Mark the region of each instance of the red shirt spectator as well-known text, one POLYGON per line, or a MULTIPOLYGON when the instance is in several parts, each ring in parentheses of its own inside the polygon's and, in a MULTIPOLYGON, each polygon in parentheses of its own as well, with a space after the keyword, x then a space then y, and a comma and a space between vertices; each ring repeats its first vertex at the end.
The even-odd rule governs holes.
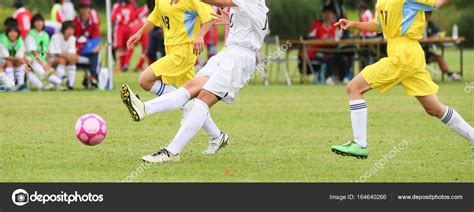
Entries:
POLYGON ((99 24, 93 22, 93 20, 91 17, 88 22, 83 23, 82 24, 80 20, 77 16, 74 20, 75 30, 75 36, 77 39, 76 46, 78 54, 80 54, 82 50, 82 49, 87 42, 88 39, 92 39, 99 38, 101 37, 100 32, 100 28, 99 24))
MULTIPOLYGON (((320 20, 316 20, 310 30, 309 37, 313 37, 316 39, 330 40, 334 40, 336 36, 337 28, 333 23, 327 24, 323 24, 320 20)), ((316 56, 316 51, 313 51, 318 48, 317 46, 313 46, 311 51, 308 51, 308 55, 311 59, 312 58, 316 56)))
POLYGON ((13 15, 13 19, 14 18, 18 21, 20 32, 20 34, 23 39, 23 40, 27 38, 26 37, 31 28, 31 22, 32 16, 30 12, 26 8, 22 7, 19 7, 13 15))
POLYGON ((120 4, 116 7, 115 7, 112 13, 112 22, 119 25, 124 26, 129 26, 130 23, 135 20, 135 12, 133 6, 129 4, 120 4))
MULTIPOLYGON (((360 15, 360 22, 371 22, 374 18, 372 12, 368 9, 364 9, 366 10, 361 10, 360 15)), ((365 31, 361 31, 361 35, 364 37, 373 37, 377 35, 377 33, 365 31)))

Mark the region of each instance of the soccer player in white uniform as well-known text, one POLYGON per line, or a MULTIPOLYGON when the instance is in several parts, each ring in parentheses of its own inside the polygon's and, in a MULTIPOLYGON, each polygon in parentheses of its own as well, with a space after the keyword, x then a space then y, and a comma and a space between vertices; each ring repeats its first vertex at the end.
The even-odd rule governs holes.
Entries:
MULTIPOLYGON (((239 90, 244 87, 252 77, 256 68, 258 52, 263 45, 264 39, 268 32, 268 23, 267 14, 269 10, 265 4, 265 0, 202 0, 202 2, 221 7, 232 7, 230 15, 222 11, 215 24, 229 24, 230 32, 226 44, 226 49, 210 59, 206 66, 198 73, 196 77, 177 90, 162 96, 145 104, 136 97, 129 90, 133 110, 138 113, 141 119, 147 115, 175 110, 180 108, 190 100, 194 101, 193 106, 187 118, 183 121, 179 130, 170 144, 165 148, 151 155, 144 156, 142 160, 146 162, 157 163, 172 161, 179 161, 179 154, 185 146, 197 133, 203 126, 211 107, 221 100, 229 105, 234 101, 239 90)), ((207 152, 215 152, 226 145, 226 141, 222 140, 215 143, 210 143, 207 152)), ((174 4, 180 0, 171 0, 174 4)))
POLYGON ((63 23, 61 29, 61 33, 58 33, 52 36, 49 48, 50 58, 49 56, 50 63, 56 66, 56 75, 61 79, 65 77, 67 72, 67 81, 68 79, 67 88, 69 90, 73 90, 73 88, 76 76, 76 69, 77 71, 76 63, 78 58, 76 50, 76 38, 74 34, 75 27, 73 21, 67 21, 63 23))

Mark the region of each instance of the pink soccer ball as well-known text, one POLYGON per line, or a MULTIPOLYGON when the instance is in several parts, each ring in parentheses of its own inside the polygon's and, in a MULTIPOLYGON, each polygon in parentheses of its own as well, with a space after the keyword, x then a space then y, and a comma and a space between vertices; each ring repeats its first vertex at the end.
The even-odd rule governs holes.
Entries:
POLYGON ((79 140, 81 142, 86 145, 90 146, 94 146, 99 144, 105 139, 107 132, 106 126, 106 122, 99 115, 93 114, 86 114, 78 119, 76 123, 75 130, 76 136, 79 140))

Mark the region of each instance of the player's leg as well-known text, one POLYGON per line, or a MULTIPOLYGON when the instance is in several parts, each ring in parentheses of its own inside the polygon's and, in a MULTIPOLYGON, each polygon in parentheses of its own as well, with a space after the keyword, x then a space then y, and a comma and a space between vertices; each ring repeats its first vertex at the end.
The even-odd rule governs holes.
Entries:
MULTIPOLYGON (((43 90, 45 86, 43 84, 39 78, 35 75, 35 71, 34 71, 33 67, 35 63, 34 61, 28 61, 28 65, 25 65, 24 67, 26 72, 26 76, 29 82, 35 86, 38 90, 43 90)), ((43 78, 41 75, 39 76, 43 78)))
POLYGON ((392 64, 398 63, 398 58, 394 57, 387 57, 372 65, 368 66, 347 85, 347 92, 350 99, 349 103, 351 111, 351 119, 354 139, 343 145, 332 146, 331 150, 337 154, 351 156, 364 159, 368 157, 367 132, 367 110, 366 101, 364 98, 364 93, 372 89, 378 89, 382 92, 385 92, 389 90, 399 83, 398 79, 401 70, 392 64))
POLYGON ((189 100, 197 96, 208 79, 207 77, 197 77, 185 84, 177 90, 166 94, 151 100, 144 103, 146 115, 151 115, 157 113, 167 112, 182 108, 189 100))
POLYGON ((69 54, 65 57, 66 61, 66 65, 67 79, 67 86, 68 90, 73 90, 74 85, 76 77, 77 65, 76 67, 77 59, 78 59, 77 55, 69 54))
POLYGON ((345 155, 354 156, 360 158, 365 158, 368 156, 367 141, 367 112, 366 101, 364 98, 364 93, 371 90, 371 86, 367 82, 362 74, 358 74, 348 85, 347 88, 347 92, 349 96, 350 101, 349 102, 351 113, 351 118, 354 140, 340 146, 332 146, 332 151, 338 154, 345 155))
POLYGON ((25 91, 28 90, 28 89, 25 83, 26 70, 24 68, 23 58, 16 58, 13 60, 14 72, 17 83, 18 84, 17 89, 21 91, 25 91))
POLYGON ((58 77, 62 80, 65 78, 66 74, 66 59, 60 56, 55 56, 53 60, 53 64, 57 65, 56 66, 56 73, 58 77))
POLYGON ((179 161, 179 154, 185 146, 199 131, 203 126, 207 118, 209 111, 209 109, 219 101, 219 98, 212 93, 205 90, 201 90, 198 95, 194 100, 193 107, 190 113, 188 118, 184 121, 177 133, 175 137, 172 141, 167 147, 152 155, 145 156, 141 159, 146 162, 157 163, 161 163, 171 161, 179 161))
POLYGON ((176 90, 176 88, 175 87, 171 85, 167 85, 163 83, 162 76, 156 76, 156 75, 153 71, 152 67, 150 66, 141 73, 138 80, 139 85, 146 91, 150 93, 155 95, 160 96, 164 94, 169 93, 176 90))
POLYGON ((10 86, 13 90, 13 88, 15 85, 15 77, 14 70, 13 66, 14 66, 12 61, 10 60, 6 60, 5 63, 5 76, 12 85, 10 86))
POLYGON ((439 119, 457 133, 464 138, 469 141, 472 146, 471 149, 474 153, 474 130, 455 110, 441 103, 438 98, 434 93, 433 95, 420 97, 416 97, 423 107, 428 114, 439 119))

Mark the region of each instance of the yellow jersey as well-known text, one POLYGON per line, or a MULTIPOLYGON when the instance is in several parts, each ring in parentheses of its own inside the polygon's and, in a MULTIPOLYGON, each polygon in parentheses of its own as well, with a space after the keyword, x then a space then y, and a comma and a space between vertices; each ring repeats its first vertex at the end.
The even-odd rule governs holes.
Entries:
POLYGON ((388 40, 401 37, 405 37, 414 40, 418 40, 423 39, 426 22, 424 13, 427 11, 433 11, 438 10, 435 8, 436 0, 378 0, 376 7, 376 16, 373 21, 379 26, 379 31, 383 33, 384 37, 388 40))
POLYGON ((213 18, 211 14, 214 13, 212 8, 210 5, 203 3, 199 0, 182 0, 178 3, 174 5, 170 5, 170 0, 155 0, 155 7, 152 13, 148 16, 147 20, 157 26, 163 26, 165 45, 170 46, 193 42, 200 30, 202 25, 212 20, 213 18))

